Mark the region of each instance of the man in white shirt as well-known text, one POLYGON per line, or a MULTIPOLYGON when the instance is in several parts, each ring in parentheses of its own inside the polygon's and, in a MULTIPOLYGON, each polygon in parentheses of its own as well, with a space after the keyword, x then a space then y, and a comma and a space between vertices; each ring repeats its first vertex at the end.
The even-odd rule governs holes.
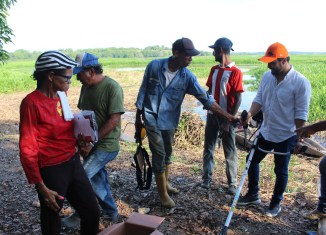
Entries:
MULTIPOLYGON (((265 56, 258 60, 268 64, 269 71, 265 72, 260 83, 257 94, 249 110, 247 119, 244 123, 248 123, 253 116, 261 109, 264 116, 264 120, 261 128, 257 143, 260 148, 269 151, 273 150, 279 153, 288 153, 285 155, 274 154, 274 161, 275 165, 274 170, 276 178, 273 195, 269 206, 266 211, 266 215, 272 217, 277 216, 281 209, 280 204, 283 198, 283 194, 286 188, 288 180, 288 165, 297 140, 295 129, 304 125, 307 119, 311 93, 311 86, 308 80, 303 75, 296 71, 289 62, 290 58, 286 47, 280 43, 276 42, 267 49, 265 56)), ((253 156, 248 172, 248 190, 247 194, 239 199, 238 206, 245 206, 251 204, 259 204, 261 201, 258 195, 259 187, 259 164, 267 154, 256 149, 253 156)))

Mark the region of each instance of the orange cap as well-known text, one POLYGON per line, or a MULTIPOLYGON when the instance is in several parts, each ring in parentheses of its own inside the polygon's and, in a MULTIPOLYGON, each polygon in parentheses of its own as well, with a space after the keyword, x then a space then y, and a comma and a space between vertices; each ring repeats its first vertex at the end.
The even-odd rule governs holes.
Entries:
POLYGON ((287 58, 288 56, 288 52, 285 46, 282 44, 278 42, 275 43, 269 46, 264 56, 258 59, 259 60, 266 63, 269 63, 279 58, 287 58))

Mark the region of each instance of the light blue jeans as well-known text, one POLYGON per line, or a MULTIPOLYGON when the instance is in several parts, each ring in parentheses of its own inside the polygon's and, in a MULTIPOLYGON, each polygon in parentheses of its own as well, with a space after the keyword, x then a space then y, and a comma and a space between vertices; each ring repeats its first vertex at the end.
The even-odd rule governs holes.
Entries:
POLYGON ((104 212, 110 217, 115 218, 118 214, 118 212, 116 204, 111 192, 106 169, 106 164, 115 159, 119 151, 112 152, 108 152, 101 150, 97 150, 92 151, 88 157, 84 161, 83 166, 88 177, 90 181, 99 203, 104 212))
MULTIPOLYGON (((216 145, 217 140, 221 130, 221 124, 224 120, 213 114, 208 114, 206 123, 205 132, 205 136, 203 156, 203 174, 202 178, 204 182, 211 182, 213 173, 214 161, 214 153, 216 145)), ((229 133, 225 132, 220 138, 222 139, 222 144, 226 161, 226 174, 229 186, 236 186, 237 182, 237 175, 238 159, 236 146, 235 141, 235 131, 234 127, 230 125, 229 128, 229 133)))

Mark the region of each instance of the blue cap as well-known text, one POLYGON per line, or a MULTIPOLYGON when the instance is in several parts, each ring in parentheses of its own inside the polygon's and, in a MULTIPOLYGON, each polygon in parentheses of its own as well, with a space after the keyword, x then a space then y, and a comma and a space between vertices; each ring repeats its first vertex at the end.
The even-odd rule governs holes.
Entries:
POLYGON ((97 57, 94 55, 86 52, 77 55, 75 61, 79 64, 73 70, 73 74, 76 74, 80 73, 83 69, 92 67, 100 64, 98 62, 98 57, 97 57))
POLYGON ((229 49, 233 51, 233 47, 232 49, 233 44, 231 40, 225 37, 223 37, 218 39, 217 39, 214 45, 209 46, 209 48, 215 49, 216 48, 225 48, 229 49))

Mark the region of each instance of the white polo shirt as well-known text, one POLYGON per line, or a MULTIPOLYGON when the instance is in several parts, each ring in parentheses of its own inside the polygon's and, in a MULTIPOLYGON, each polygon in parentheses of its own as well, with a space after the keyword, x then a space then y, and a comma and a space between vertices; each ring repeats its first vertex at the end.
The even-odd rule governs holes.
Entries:
POLYGON ((295 135, 295 119, 307 120, 311 93, 311 85, 307 78, 295 70, 293 66, 284 79, 278 84, 275 76, 269 71, 265 72, 260 83, 257 94, 253 101, 262 105, 262 108, 264 119, 260 132, 266 140, 278 143, 283 141, 295 135))

